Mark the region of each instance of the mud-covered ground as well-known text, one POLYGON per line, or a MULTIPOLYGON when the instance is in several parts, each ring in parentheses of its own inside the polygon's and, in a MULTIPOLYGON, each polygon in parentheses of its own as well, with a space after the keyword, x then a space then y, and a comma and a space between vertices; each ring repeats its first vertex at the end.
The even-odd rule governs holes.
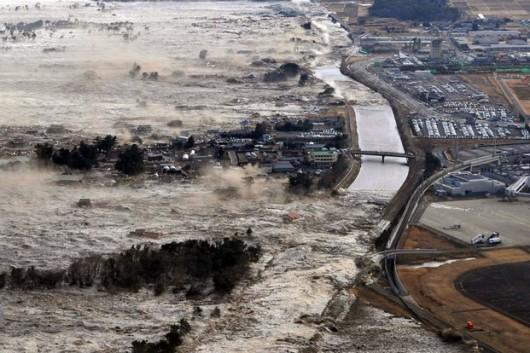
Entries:
MULTIPOLYGON (((193 329, 181 350, 192 352, 296 352, 311 346, 318 351, 379 352, 394 348, 401 352, 461 352, 459 346, 446 346, 412 321, 391 318, 373 308, 359 316, 348 307, 356 299, 350 295, 335 296, 331 311, 329 303, 339 289, 351 286, 358 271, 354 260, 370 251, 381 214, 380 200, 392 195, 359 192, 333 197, 323 193, 301 198, 285 194, 285 181, 256 178, 251 186, 242 181, 244 176, 257 176, 258 170, 212 170, 207 176, 187 183, 165 183, 149 177, 130 183, 121 183, 97 173, 65 175, 59 170, 38 167, 31 157, 32 144, 49 138, 46 127, 61 123, 77 137, 116 133, 122 141, 128 138, 127 125, 151 124, 159 134, 175 135, 181 132, 166 125, 170 120, 183 120, 183 131, 238 125, 241 119, 273 118, 277 114, 296 117, 322 109, 322 101, 317 98, 324 87, 323 81, 299 88, 297 81, 263 83, 262 75, 276 66, 251 66, 252 62, 269 56, 279 62, 290 61, 314 69, 335 65, 351 46, 343 30, 329 21, 320 6, 304 2, 279 4, 299 11, 295 17, 285 17, 269 2, 159 2, 109 3, 102 12, 94 4, 74 6, 74 1, 43 0, 39 9, 32 5, 15 11, 22 1, 5 1, 0 4, 0 23, 30 22, 42 19, 51 21, 35 31, 36 39, 8 38, 0 43, 0 105, 0 149, 0 270, 8 270, 10 266, 63 267, 79 256, 114 253, 144 241, 161 243, 192 238, 212 239, 238 233, 247 241, 260 244, 265 252, 248 279, 238 285, 230 297, 194 301, 169 293, 155 298, 149 290, 128 294, 109 294, 93 288, 26 292, 0 289, 0 352, 127 352, 133 339, 157 339, 182 317, 189 319, 193 329), (128 72, 135 61, 145 70, 159 72, 158 82, 129 77, 128 72), (330 333, 328 322, 318 319, 322 313, 338 323, 339 332, 330 333), (157 233, 156 239, 129 235, 138 228, 157 233), (216 191, 232 185, 239 191, 227 199, 216 191), (128 29, 109 30, 110 22, 129 21, 128 29), (80 198, 91 198, 92 206, 86 209, 75 206, 80 198), (340 326, 341 320, 353 316, 357 319, 352 326, 340 326), (216 305, 221 309, 221 318, 208 317, 216 305), (312 30, 305 30, 299 25, 312 18, 312 30), (352 335, 345 327, 358 328, 362 334, 352 335), (291 223, 283 220, 289 212, 297 218, 291 223), (205 60, 198 59, 200 50, 209 50, 205 60), (203 307, 202 315, 193 314, 193 306, 203 307), (251 236, 242 235, 249 226, 254 230, 251 236)), ((380 102, 380 98, 354 82, 346 95, 341 85, 337 95, 359 102, 380 102)), ((69 138, 55 133, 54 139, 69 138)))

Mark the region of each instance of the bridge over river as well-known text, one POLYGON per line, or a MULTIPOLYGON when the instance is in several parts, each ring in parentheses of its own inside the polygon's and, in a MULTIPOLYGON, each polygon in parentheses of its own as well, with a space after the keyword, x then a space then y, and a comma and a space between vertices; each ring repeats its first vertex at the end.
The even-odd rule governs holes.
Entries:
POLYGON ((363 156, 361 155, 370 156, 381 156, 382 158, 382 163, 386 162, 385 161, 385 157, 393 157, 406 158, 408 162, 408 160, 413 159, 415 158, 415 154, 411 153, 407 153, 382 151, 376 151, 364 150, 352 149, 351 152, 354 156, 358 155, 363 156))

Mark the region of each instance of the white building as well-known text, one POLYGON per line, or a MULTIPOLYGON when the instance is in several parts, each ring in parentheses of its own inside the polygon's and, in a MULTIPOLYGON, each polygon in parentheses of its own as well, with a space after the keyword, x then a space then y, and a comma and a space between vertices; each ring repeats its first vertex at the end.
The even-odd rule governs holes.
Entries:
POLYGON ((468 172, 458 172, 456 173, 452 173, 445 177, 438 183, 436 185, 436 192, 446 194, 453 196, 469 196, 474 195, 495 194, 504 192, 505 188, 505 184, 499 181, 485 177, 481 175, 475 174, 468 172))
POLYGON ((337 150, 333 148, 329 149, 325 148, 319 149, 311 149, 306 151, 306 158, 309 162, 314 164, 319 168, 328 168, 332 166, 336 163, 338 159, 338 155, 339 155, 337 150))

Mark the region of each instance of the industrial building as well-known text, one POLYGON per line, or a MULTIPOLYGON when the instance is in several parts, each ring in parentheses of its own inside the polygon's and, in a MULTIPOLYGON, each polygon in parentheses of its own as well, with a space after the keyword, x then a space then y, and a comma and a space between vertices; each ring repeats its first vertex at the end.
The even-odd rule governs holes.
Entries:
POLYGON ((452 173, 442 179, 435 187, 435 194, 442 196, 446 195, 453 196, 471 196, 503 193, 506 189, 505 184, 499 181, 488 178, 484 176, 467 172, 459 172, 455 173, 452 173))
MULTIPOLYGON (((438 38, 431 36, 420 36, 422 37, 408 35, 394 36, 373 36, 368 34, 360 37, 360 45, 364 51, 373 53, 380 52, 397 52, 406 48, 416 48, 416 50, 421 50, 424 46, 431 45, 432 40, 439 40, 438 38)), ((441 41, 437 44, 441 45, 441 41)))

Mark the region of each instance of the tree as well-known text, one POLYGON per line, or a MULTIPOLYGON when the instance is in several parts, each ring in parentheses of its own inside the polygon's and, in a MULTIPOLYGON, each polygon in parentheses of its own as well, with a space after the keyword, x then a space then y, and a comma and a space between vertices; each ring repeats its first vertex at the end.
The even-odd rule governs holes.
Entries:
POLYGON ((96 145, 87 144, 82 141, 78 147, 74 147, 71 151, 66 148, 62 148, 57 151, 53 152, 53 149, 48 146, 36 146, 37 154, 44 159, 50 153, 52 153, 51 158, 54 164, 61 165, 65 165, 73 169, 88 170, 97 164, 98 151, 97 150, 96 145))
POLYGON ((132 144, 134 145, 128 147, 120 154, 117 162, 116 163, 115 168, 125 174, 130 175, 136 175, 142 173, 144 169, 143 150, 139 148, 136 144, 132 144))
POLYGON ((289 190, 296 193, 306 193, 310 192, 313 186, 313 180, 309 174, 307 173, 296 173, 296 174, 289 177, 289 190))
POLYGON ((54 146, 48 143, 43 143, 45 144, 37 144, 35 147, 35 151, 37 155, 38 159, 48 161, 52 158, 54 151, 54 146))
POLYGON ((71 169, 87 170, 91 169, 94 163, 94 161, 89 158, 85 157, 84 153, 88 153, 85 151, 81 152, 80 150, 76 149, 75 149, 69 154, 69 158, 67 163, 68 167, 73 168, 71 169))
POLYGON ((287 120, 276 124, 275 129, 279 131, 311 131, 313 128, 313 124, 310 119, 301 120, 301 119, 296 122, 296 124, 291 121, 287 120))
POLYGON ((195 145, 195 140, 193 135, 191 136, 190 136, 184 146, 184 147, 190 149, 188 148, 193 148, 195 145))
POLYGON ((102 139, 99 137, 96 138, 95 143, 97 150, 104 153, 108 156, 112 149, 116 144, 117 140, 116 136, 108 135, 107 135, 102 139))
POLYGON ((68 153, 64 152, 62 148, 61 150, 64 154, 64 158, 58 164, 65 164, 72 169, 87 170, 91 169, 97 162, 97 158, 98 154, 95 145, 91 145, 84 143, 82 140, 79 146, 68 153))
POLYGON ((439 159, 431 152, 427 152, 425 155, 425 169, 424 174, 425 178, 427 178, 431 176, 435 171, 441 167, 441 163, 439 159))
POLYGON ((53 153, 52 160, 55 164, 60 165, 66 165, 69 163, 70 157, 70 152, 67 148, 62 148, 57 151, 53 153))
POLYGON ((267 131, 267 127, 265 123, 257 123, 255 127, 254 134, 254 138, 256 139, 260 139, 265 135, 267 131))
POLYGON ((133 63, 133 65, 129 72, 129 75, 131 78, 135 78, 141 70, 141 67, 137 63, 133 63))
POLYGON ((303 131, 311 131, 313 128, 313 124, 309 119, 305 119, 302 124, 302 127, 303 131))
POLYGON ((81 156, 86 159, 93 164, 97 162, 98 153, 96 145, 93 145, 87 144, 82 141, 81 142, 78 149, 81 156))

